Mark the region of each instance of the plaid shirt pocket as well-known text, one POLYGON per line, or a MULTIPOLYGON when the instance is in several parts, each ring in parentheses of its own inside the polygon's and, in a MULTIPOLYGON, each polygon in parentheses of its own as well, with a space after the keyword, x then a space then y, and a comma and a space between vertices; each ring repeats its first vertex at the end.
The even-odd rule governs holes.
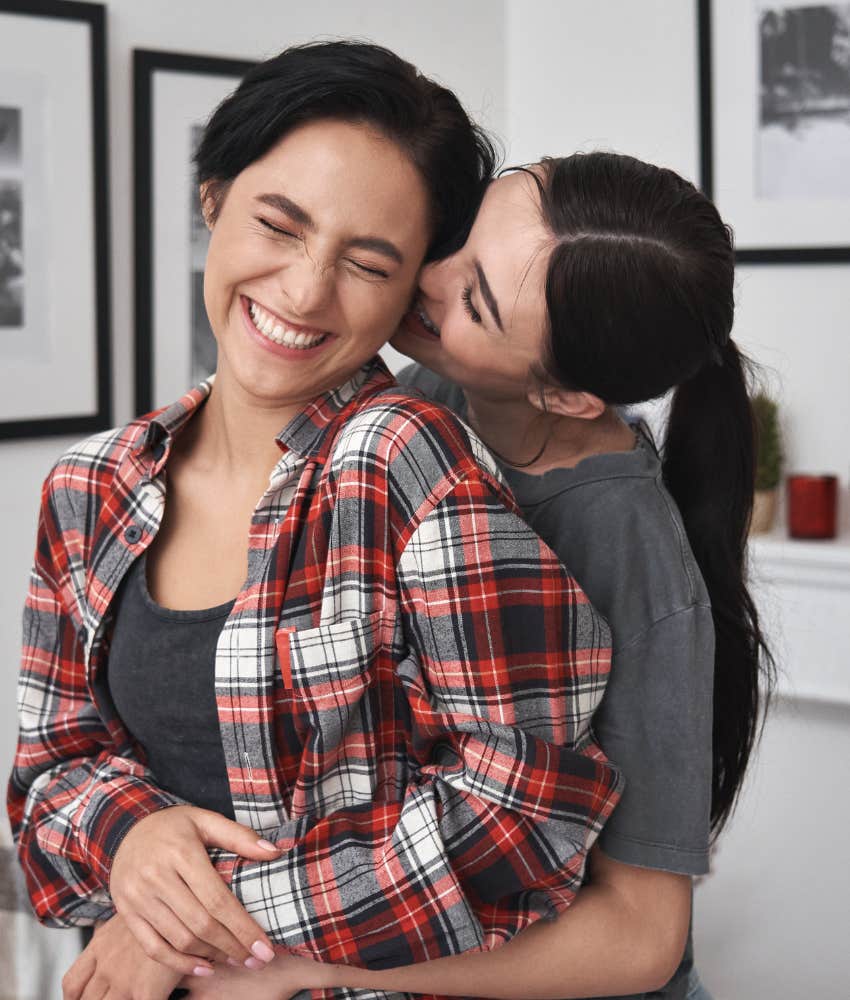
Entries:
POLYGON ((293 818, 305 815, 326 815, 331 811, 373 801, 376 785, 376 734, 380 725, 376 686, 378 682, 378 663, 381 653, 381 611, 372 615, 301 630, 280 629, 275 638, 285 685, 290 689, 293 702, 293 722, 303 743, 303 750, 291 808, 293 818))

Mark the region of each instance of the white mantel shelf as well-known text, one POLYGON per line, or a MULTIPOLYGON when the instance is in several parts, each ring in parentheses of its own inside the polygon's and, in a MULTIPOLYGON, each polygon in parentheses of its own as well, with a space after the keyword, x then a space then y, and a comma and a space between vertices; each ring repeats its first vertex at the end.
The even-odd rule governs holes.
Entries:
POLYGON ((750 539, 751 573, 753 589, 779 668, 778 691, 788 696, 850 705, 850 532, 832 540, 812 541, 792 539, 782 533, 754 536, 750 539))

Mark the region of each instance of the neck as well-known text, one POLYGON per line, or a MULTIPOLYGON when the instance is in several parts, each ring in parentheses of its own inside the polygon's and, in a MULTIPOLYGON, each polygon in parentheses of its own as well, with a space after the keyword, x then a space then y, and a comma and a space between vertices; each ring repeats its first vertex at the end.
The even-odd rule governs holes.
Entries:
POLYGON ((602 415, 592 420, 542 412, 526 400, 505 401, 489 399, 464 389, 467 404, 468 422, 482 440, 505 464, 520 468, 532 474, 541 474, 553 468, 570 468, 592 455, 631 450, 635 442, 634 434, 613 408, 607 408, 602 415))
POLYGON ((253 480, 267 478, 282 454, 275 438, 280 432, 302 409, 297 403, 282 406, 256 399, 244 393, 227 372, 219 369, 209 398, 189 428, 185 444, 197 461, 217 470, 231 480, 253 480))

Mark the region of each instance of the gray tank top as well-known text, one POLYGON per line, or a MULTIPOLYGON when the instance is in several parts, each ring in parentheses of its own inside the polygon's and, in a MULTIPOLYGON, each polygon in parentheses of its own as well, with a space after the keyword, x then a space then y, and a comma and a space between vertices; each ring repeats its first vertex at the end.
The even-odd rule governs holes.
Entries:
POLYGON ((197 806, 216 811, 232 819, 234 814, 220 732, 214 689, 215 653, 219 636, 234 602, 202 610, 178 611, 161 607, 153 600, 147 588, 145 571, 146 561, 143 555, 132 567, 119 592, 115 620, 107 667, 107 681, 115 708, 127 729, 143 749, 150 769, 161 787, 197 806))

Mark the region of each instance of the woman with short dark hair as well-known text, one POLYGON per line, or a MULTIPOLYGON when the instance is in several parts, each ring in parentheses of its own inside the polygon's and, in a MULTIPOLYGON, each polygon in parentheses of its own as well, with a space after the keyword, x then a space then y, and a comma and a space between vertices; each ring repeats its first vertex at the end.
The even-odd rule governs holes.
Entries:
MULTIPOLYGON (((580 885, 586 853, 619 796, 620 778, 593 740, 589 719, 603 692, 610 654, 608 629, 553 554, 520 518, 489 454, 447 410, 398 389, 376 355, 408 307, 422 260, 461 243, 493 163, 491 150, 452 95, 385 50, 353 42, 293 48, 254 69, 212 117, 197 154, 202 201, 211 236, 205 274, 205 304, 218 347, 217 375, 171 406, 79 443, 58 461, 44 485, 34 570, 25 612, 19 744, 9 791, 10 814, 33 905, 43 921, 64 926, 105 921, 64 981, 65 1000, 166 997, 185 972, 217 980, 213 960, 260 969, 274 958, 273 945, 320 959, 386 967, 497 945, 530 924, 570 905, 580 885)), ((243 995, 258 996, 259 980, 245 984, 243 995)))

